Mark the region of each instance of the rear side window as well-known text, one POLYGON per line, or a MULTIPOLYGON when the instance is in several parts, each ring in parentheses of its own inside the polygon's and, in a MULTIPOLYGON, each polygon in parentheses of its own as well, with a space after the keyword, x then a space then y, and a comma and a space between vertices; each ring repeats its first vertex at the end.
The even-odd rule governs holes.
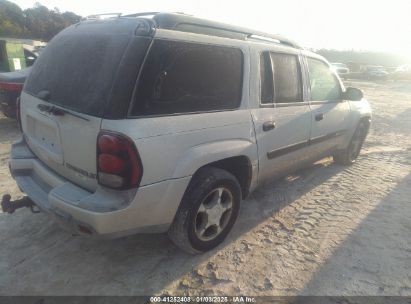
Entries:
POLYGON ((241 50, 235 48, 165 40, 155 40, 152 46, 141 75, 133 108, 131 112, 132 116, 151 115, 162 115, 204 111, 227 110, 239 107, 241 100, 243 73, 243 56, 241 50))
POLYGON ((261 55, 260 63, 261 81, 261 103, 264 104, 275 102, 276 103, 285 103, 300 102, 303 100, 302 95, 302 84, 300 67, 298 57, 298 55, 278 53, 266 52, 261 55))
POLYGON ((311 98, 312 101, 318 101, 337 100, 341 99, 341 87, 337 79, 332 72, 328 65, 323 62, 319 60, 307 58, 310 78, 311 98))

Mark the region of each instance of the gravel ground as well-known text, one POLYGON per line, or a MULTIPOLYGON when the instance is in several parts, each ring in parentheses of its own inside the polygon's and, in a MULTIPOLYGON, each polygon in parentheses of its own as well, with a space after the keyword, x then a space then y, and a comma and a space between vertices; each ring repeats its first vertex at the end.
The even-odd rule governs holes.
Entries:
MULTIPOLYGON (((191 256, 180 251, 163 235, 138 235, 115 240, 94 240, 73 236, 63 231, 43 214, 35 215, 28 210, 19 210, 11 216, 0 213, 0 295, 141 295, 161 294, 182 295, 341 295, 411 295, 411 84, 390 83, 380 84, 362 82, 350 84, 362 88, 375 111, 370 134, 357 163, 349 167, 336 166, 331 159, 326 159, 279 181, 271 181, 257 189, 243 204, 238 221, 225 243, 215 250, 200 256, 191 256)), ((0 193, 9 192, 16 196, 21 195, 8 173, 7 162, 10 145, 19 135, 14 121, 0 117, 0 193)))

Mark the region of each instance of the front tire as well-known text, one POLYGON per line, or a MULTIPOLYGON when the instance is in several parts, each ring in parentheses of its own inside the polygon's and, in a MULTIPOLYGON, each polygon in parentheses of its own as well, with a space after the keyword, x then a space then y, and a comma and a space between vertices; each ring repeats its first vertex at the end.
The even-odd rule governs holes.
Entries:
POLYGON ((345 150, 340 151, 333 155, 333 159, 336 163, 344 165, 349 165, 353 164, 359 155, 363 144, 365 140, 368 130, 368 126, 365 121, 360 121, 360 122, 355 131, 352 137, 348 146, 345 150))
POLYGON ((222 243, 230 231, 236 220, 239 210, 241 198, 241 188, 236 178, 230 173, 222 169, 211 167, 206 167, 201 169, 196 173, 186 191, 182 200, 180 207, 170 228, 168 234, 173 243, 185 251, 192 254, 202 253, 210 250, 222 243))

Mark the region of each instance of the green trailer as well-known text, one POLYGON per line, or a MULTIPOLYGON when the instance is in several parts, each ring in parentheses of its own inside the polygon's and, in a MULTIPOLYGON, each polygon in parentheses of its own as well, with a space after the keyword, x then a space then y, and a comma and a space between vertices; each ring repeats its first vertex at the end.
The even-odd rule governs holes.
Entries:
POLYGON ((22 43, 12 41, 4 40, 0 40, 0 72, 8 72, 13 71, 20 70, 26 67, 26 63, 23 45, 22 43))

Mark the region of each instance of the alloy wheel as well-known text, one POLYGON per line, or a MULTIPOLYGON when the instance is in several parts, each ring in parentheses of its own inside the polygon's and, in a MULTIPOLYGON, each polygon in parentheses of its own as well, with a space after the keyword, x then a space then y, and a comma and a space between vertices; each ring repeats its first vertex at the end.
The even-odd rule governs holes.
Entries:
POLYGON ((209 241, 217 237, 222 232, 229 222, 232 213, 233 201, 233 195, 226 187, 220 187, 211 191, 205 198, 200 205, 195 218, 195 233, 198 238, 203 241, 209 241))

